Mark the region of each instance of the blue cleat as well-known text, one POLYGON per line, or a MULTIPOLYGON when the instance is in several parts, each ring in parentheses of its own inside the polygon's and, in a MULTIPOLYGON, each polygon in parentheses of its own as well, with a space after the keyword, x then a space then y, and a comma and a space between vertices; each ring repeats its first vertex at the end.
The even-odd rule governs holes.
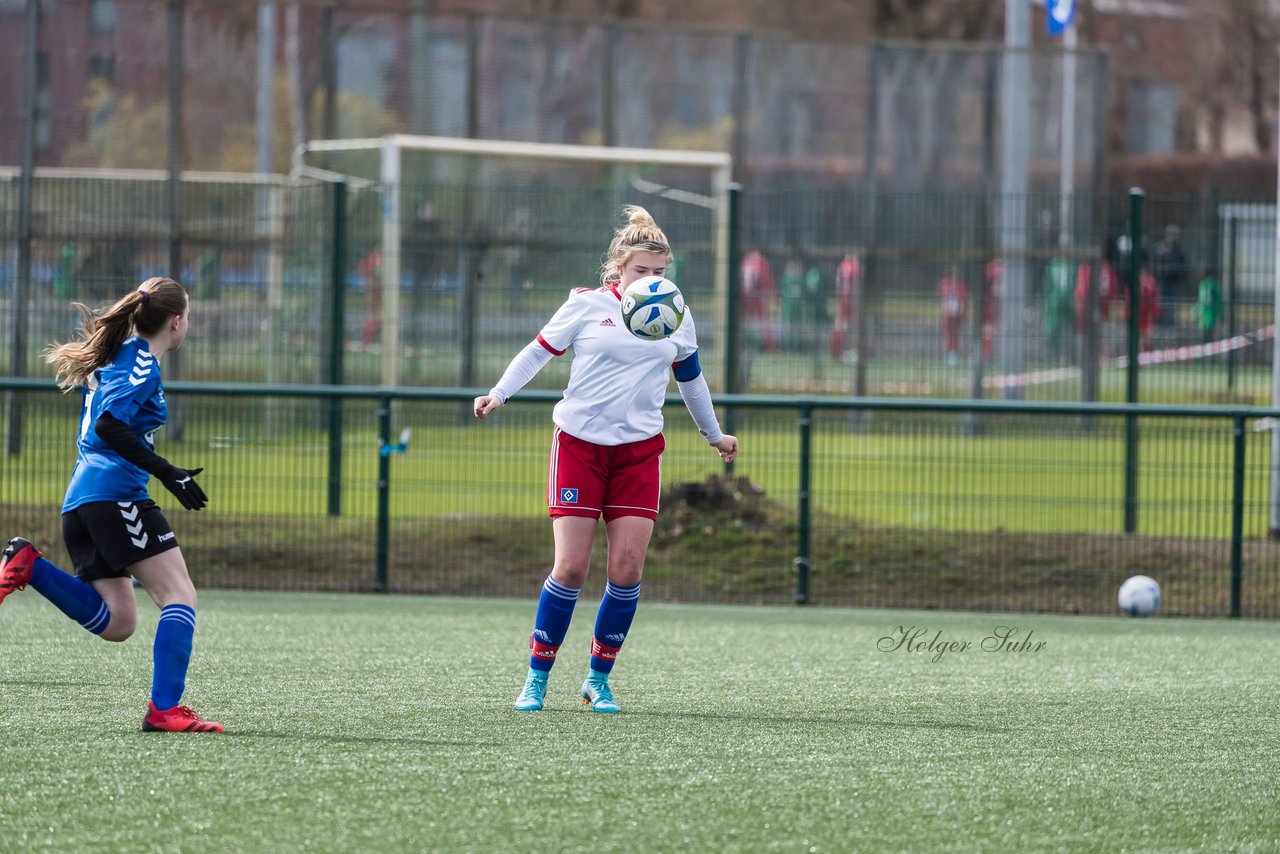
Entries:
POLYGON ((617 713, 621 710, 613 695, 608 680, 608 675, 592 671, 583 684, 581 696, 583 704, 589 704, 593 712, 606 713, 617 713))
POLYGON ((530 668, 522 690, 514 705, 516 711, 537 711, 543 708, 545 695, 547 688, 547 672, 530 668))

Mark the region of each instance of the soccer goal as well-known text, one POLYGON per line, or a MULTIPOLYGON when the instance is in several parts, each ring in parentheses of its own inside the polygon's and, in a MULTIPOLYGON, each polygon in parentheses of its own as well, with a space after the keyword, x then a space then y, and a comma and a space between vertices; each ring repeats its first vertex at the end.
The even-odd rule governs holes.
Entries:
POLYGON ((536 298, 553 291, 561 301, 570 286, 590 284, 626 203, 647 207, 671 240, 677 261, 672 276, 698 311, 700 338, 723 362, 729 270, 728 195, 732 161, 728 153, 499 141, 391 134, 377 139, 314 140, 299 146, 294 155, 293 176, 354 179, 377 194, 380 203, 365 222, 351 222, 358 254, 378 250, 380 294, 368 304, 378 317, 381 383, 392 386, 400 384, 402 355, 421 351, 401 340, 402 332, 431 338, 433 327, 450 336, 459 355, 458 385, 472 386, 487 379, 494 366, 481 361, 498 350, 508 359, 511 344, 527 342, 529 317, 543 307, 536 298), (443 320, 413 304, 408 317, 402 316, 402 293, 417 295, 420 289, 452 293, 443 320))

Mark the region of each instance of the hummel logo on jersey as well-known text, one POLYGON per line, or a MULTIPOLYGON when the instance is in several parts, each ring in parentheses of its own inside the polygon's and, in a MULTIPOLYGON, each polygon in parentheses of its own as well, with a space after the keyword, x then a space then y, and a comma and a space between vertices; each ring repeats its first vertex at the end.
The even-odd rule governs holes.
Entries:
POLYGON ((147 353, 138 352, 135 359, 135 365, 132 370, 132 374, 129 378, 129 382, 135 386, 145 382, 154 363, 154 357, 147 353))
POLYGON ((561 503, 568 504, 574 504, 578 503, 578 498, 579 490, 575 488, 562 488, 560 495, 561 499, 561 503))
POLYGON ((611 317, 607 317, 601 321, 599 325, 605 327, 615 327, 616 325, 611 317))

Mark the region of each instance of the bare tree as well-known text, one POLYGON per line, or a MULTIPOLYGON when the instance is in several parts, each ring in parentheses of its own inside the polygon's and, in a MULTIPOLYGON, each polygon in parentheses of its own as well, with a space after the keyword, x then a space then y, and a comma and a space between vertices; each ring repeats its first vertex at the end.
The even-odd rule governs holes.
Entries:
POLYGON ((875 36, 879 38, 901 38, 919 40, 942 40, 973 41, 999 37, 1002 18, 1002 6, 991 0, 876 0, 873 24, 875 36))
POLYGON ((1252 140, 1259 153, 1272 151, 1274 146, 1272 123, 1275 119, 1277 60, 1276 40, 1280 33, 1280 24, 1269 0, 1194 0, 1188 7, 1194 34, 1191 39, 1191 77, 1187 86, 1188 109, 1201 111, 1207 127, 1209 151, 1221 156, 1226 146, 1228 128, 1233 115, 1246 115, 1250 125, 1252 140))

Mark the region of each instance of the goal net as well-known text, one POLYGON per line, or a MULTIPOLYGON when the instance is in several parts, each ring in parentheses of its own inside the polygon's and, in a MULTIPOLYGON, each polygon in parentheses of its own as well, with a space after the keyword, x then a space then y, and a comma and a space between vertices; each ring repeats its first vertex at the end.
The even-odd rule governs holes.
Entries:
MULTIPOLYGON (((702 347, 723 357, 728 271, 728 190, 732 160, 726 153, 493 141, 393 134, 379 139, 315 140, 295 151, 294 175, 353 181, 358 188, 349 226, 351 252, 359 269, 356 286, 365 289, 363 345, 380 353, 380 382, 474 386, 495 379, 516 349, 529 341, 573 287, 594 285, 605 249, 627 203, 648 208, 670 239, 676 257, 672 276, 696 310, 702 347)), ((549 385, 562 379, 553 370, 541 379, 549 385)))

